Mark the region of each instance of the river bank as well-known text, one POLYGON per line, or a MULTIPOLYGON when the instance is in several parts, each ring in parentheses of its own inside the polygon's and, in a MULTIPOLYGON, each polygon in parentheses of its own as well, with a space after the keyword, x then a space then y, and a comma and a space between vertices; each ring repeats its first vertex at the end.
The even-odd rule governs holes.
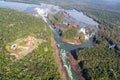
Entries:
POLYGON ((58 69, 60 73, 61 80, 68 80, 66 72, 64 67, 63 66, 62 62, 59 55, 59 50, 58 52, 56 41, 54 39, 54 35, 52 34, 51 40, 51 44, 54 50, 54 56, 56 60, 56 62, 58 65, 58 69))
MULTIPOLYGON (((52 29, 54 28, 54 24, 53 26, 48 19, 47 20, 46 14, 53 13, 55 12, 51 11, 51 9, 54 9, 58 11, 62 10, 64 9, 59 8, 59 6, 50 5, 48 4, 37 5, 33 4, 35 5, 31 4, 19 3, 10 2, 0 1, 0 4, 3 4, 1 5, 0 6, 2 8, 7 8, 14 9, 19 11, 26 12, 29 14, 31 14, 35 16, 37 16, 41 18, 42 15, 43 20, 48 24, 53 32, 53 35, 51 39, 53 39, 50 41, 52 41, 51 45, 53 46, 55 59, 57 64, 56 66, 58 66, 58 69, 60 73, 61 78, 63 78, 60 80, 78 80, 78 76, 72 68, 69 60, 68 59, 67 54, 69 54, 69 52, 73 51, 71 50, 82 49, 87 48, 92 46, 91 42, 89 41, 86 42, 86 43, 79 45, 75 45, 69 44, 65 42, 63 42, 60 38, 58 31, 56 29, 52 29), (58 49, 56 45, 59 45, 59 47, 58 49), (38 11, 35 11, 37 7, 38 11), (37 14, 35 14, 31 12, 35 12, 37 14)), ((69 14, 70 13, 71 14, 75 12, 76 14, 76 11, 71 10, 67 10, 69 14)), ((74 20, 71 21, 75 20, 75 22, 80 22, 74 19, 73 18, 75 18, 74 14, 72 19, 74 20)), ((79 14, 78 16, 80 16, 79 14)), ((81 16, 83 16, 82 14, 81 16)))
POLYGON ((61 38, 61 40, 65 43, 67 43, 73 45, 81 45, 83 43, 75 41, 71 42, 61 38))
POLYGON ((72 68, 76 73, 78 76, 78 80, 85 80, 84 77, 83 77, 81 72, 80 71, 79 66, 77 62, 73 57, 71 53, 67 55, 68 59, 70 62, 72 68))

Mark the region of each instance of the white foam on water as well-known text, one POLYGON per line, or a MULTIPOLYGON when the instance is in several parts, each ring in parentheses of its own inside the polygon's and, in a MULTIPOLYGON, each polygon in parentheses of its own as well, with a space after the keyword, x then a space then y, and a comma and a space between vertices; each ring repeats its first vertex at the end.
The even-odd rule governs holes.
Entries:
POLYGON ((83 14, 83 12, 80 12, 74 9, 72 10, 66 10, 67 13, 72 17, 81 22, 83 22, 87 24, 92 25, 98 26, 99 24, 96 22, 91 18, 83 14))
MULTIPOLYGON (((47 24, 47 18, 46 18, 48 14, 54 14, 58 12, 59 11, 64 11, 66 12, 71 16, 77 20, 91 25, 97 25, 98 27, 98 23, 94 21, 94 20, 88 17, 81 12, 79 12, 73 9, 74 10, 65 10, 61 8, 58 6, 56 6, 54 5, 41 3, 40 5, 28 4, 20 3, 10 2, 0 1, 0 7, 7 8, 15 9, 18 10, 25 11, 32 8, 32 11, 35 11, 36 13, 35 15, 39 17, 40 15, 47 24)), ((74 79, 73 76, 72 70, 70 65, 68 61, 67 63, 67 54, 66 56, 67 52, 62 50, 61 52, 60 50, 60 56, 63 62, 65 68, 66 68, 68 75, 70 78, 72 80, 74 79)), ((86 32, 83 28, 81 31, 85 33, 86 33, 86 32)), ((86 35, 86 39, 88 39, 89 35, 86 35)), ((49 25, 52 30, 53 30, 51 26, 49 25)))

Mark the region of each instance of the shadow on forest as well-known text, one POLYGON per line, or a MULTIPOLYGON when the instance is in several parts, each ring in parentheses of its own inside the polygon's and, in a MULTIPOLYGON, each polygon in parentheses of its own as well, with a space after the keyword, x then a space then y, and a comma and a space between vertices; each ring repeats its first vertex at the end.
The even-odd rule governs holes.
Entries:
POLYGON ((78 64, 81 69, 85 68, 84 67, 84 61, 80 61, 78 64))
POLYGON ((91 79, 88 73, 88 69, 84 69, 81 71, 83 78, 84 76, 85 80, 91 80, 91 79))
MULTIPOLYGON (((84 61, 80 61, 78 64, 81 70, 82 75, 85 79, 86 80, 91 80, 90 75, 89 77, 88 69, 86 68, 84 68, 84 61)), ((71 50, 71 55, 72 53, 73 58, 77 60, 78 59, 77 52, 78 51, 84 49, 82 48, 77 48, 79 49, 71 50)))
POLYGON ((78 64, 81 69, 82 76, 86 79, 84 80, 91 80, 89 75, 88 70, 87 68, 84 68, 84 61, 80 61, 78 64))
POLYGON ((76 52, 85 48, 76 48, 78 49, 71 50, 71 53, 74 59, 77 60, 78 59, 77 54, 76 52))

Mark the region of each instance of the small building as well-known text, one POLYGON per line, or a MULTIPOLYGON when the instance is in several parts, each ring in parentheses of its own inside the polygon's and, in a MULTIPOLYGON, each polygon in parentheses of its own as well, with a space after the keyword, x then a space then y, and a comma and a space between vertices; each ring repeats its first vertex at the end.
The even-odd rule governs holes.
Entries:
POLYGON ((108 47, 109 49, 114 48, 118 45, 115 44, 110 45, 108 47))

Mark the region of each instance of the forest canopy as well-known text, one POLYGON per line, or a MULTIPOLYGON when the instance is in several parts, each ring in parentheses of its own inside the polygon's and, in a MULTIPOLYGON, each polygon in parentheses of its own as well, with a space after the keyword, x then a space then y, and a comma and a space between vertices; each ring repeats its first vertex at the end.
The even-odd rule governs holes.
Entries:
POLYGON ((56 80, 60 80, 60 78, 58 70, 53 53, 53 49, 51 46, 51 38, 52 32, 48 26, 42 19, 29 15, 25 13, 16 11, 14 10, 8 9, 4 9, 0 8, 0 79, 5 80, 31 80, 29 79, 36 80, 48 80, 52 79, 56 80), (46 42, 40 45, 33 51, 22 59, 20 60, 16 60, 14 56, 9 55, 9 53, 5 48, 6 44, 13 42, 17 39, 27 37, 25 36, 32 35, 33 35, 37 38, 46 40, 46 42), (47 34, 44 34, 45 33, 47 34))

